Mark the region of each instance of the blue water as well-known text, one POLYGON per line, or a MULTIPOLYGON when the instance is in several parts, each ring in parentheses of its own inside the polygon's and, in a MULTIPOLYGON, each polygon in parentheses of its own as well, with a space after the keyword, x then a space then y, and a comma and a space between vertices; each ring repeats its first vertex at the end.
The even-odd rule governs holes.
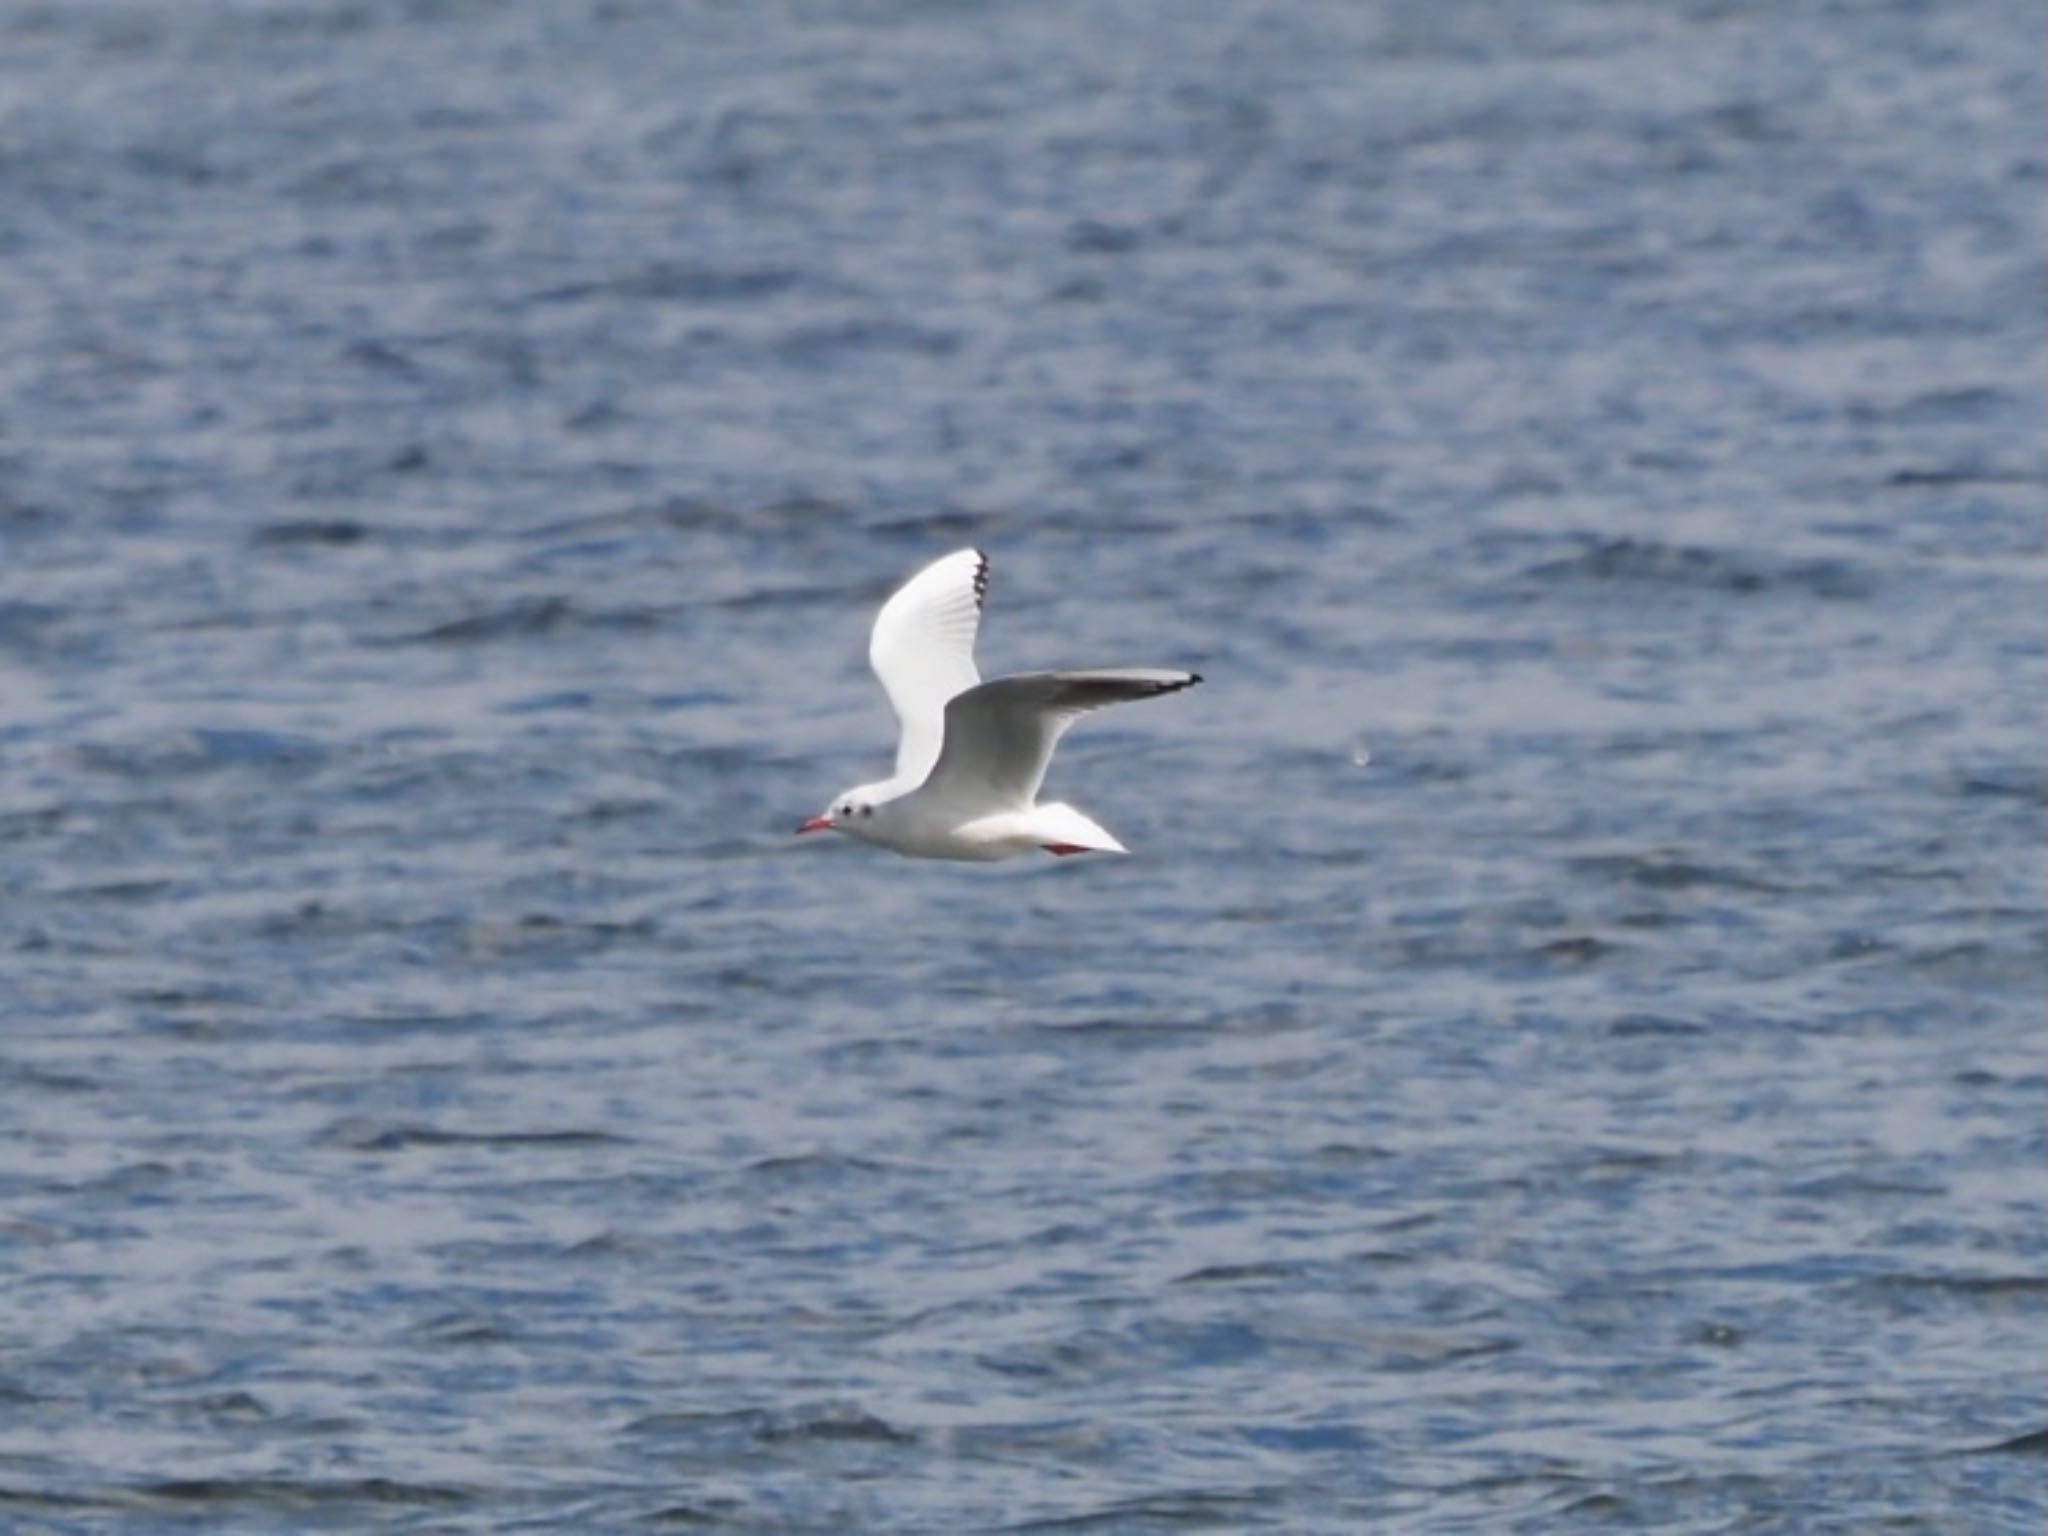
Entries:
POLYGON ((589 0, 97 0, 0 9, 0 1529, 12 1532, 2038 1531, 2048 1510, 2047 754, 2048 16, 2033 2, 1560 4, 589 0), (1208 685, 1077 727, 1051 782, 1135 855, 955 868, 787 833, 838 789, 886 771, 891 724, 862 657, 874 606, 913 567, 968 542, 995 559, 984 666, 1187 665, 1208 685))

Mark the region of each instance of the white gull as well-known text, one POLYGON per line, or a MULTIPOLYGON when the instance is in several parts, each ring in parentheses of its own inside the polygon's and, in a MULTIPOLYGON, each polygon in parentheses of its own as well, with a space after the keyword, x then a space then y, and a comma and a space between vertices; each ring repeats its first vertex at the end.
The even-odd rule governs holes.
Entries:
POLYGON ((833 830, 914 857, 990 862, 1039 849, 1056 854, 1127 851, 1112 834, 1069 804, 1036 802, 1055 744, 1074 719, 1095 709, 1183 689, 1202 680, 1192 672, 1153 668, 1105 668, 1022 673, 982 682, 972 656, 988 585, 989 561, 981 551, 963 548, 924 567, 881 608, 872 632, 868 656, 901 724, 894 774, 845 791, 797 831, 833 830))

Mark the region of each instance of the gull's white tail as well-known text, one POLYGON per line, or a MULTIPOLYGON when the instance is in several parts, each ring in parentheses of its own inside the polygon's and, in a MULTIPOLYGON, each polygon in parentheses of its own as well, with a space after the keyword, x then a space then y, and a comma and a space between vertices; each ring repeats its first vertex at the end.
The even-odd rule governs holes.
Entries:
POLYGON ((1127 853, 1127 849, 1111 833, 1067 803, 1054 802, 1036 805, 1029 812, 1032 835, 1046 850, 1058 853, 1091 852, 1127 853))

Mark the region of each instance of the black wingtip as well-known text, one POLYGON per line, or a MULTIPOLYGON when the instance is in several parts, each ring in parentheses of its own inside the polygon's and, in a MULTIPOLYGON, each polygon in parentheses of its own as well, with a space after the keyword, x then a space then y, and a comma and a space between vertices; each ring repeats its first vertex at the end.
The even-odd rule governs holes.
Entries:
POLYGON ((977 558, 977 565, 972 584, 978 608, 985 605, 986 596, 988 588, 991 564, 988 554, 979 547, 974 547, 973 552, 977 558))

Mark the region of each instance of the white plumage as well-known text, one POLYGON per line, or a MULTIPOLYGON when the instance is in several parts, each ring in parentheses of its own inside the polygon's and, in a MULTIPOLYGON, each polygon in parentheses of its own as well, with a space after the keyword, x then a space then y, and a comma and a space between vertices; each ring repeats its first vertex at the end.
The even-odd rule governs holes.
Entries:
POLYGON ((965 548, 925 566, 891 597, 875 619, 869 657, 900 722, 895 774, 845 792, 798 831, 836 830, 911 856, 990 861, 1041 848, 1055 854, 1126 851, 1114 836, 1072 806, 1035 799, 1057 742, 1074 719, 1095 709, 1182 689, 1202 680, 1192 672, 1152 668, 1109 668, 1023 673, 982 682, 972 656, 988 585, 989 561, 980 551, 965 548))

